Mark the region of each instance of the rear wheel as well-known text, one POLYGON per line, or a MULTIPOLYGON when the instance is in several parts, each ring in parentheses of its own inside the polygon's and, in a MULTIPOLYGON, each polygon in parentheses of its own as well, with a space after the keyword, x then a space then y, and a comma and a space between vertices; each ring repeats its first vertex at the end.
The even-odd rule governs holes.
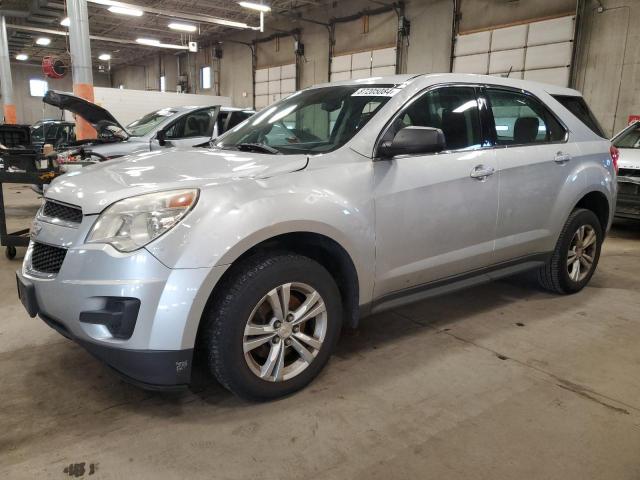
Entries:
POLYGON ((573 211, 567 220, 551 257, 538 273, 538 279, 543 288, 557 293, 568 294, 577 292, 586 286, 593 275, 598 264, 603 238, 603 231, 598 218, 592 211, 584 209, 578 209, 573 211))
POLYGON ((218 292, 208 313, 206 335, 209 367, 220 383, 237 395, 250 400, 268 400, 292 393, 304 387, 317 375, 327 362, 333 350, 341 328, 341 306, 340 295, 334 280, 324 267, 309 258, 292 254, 279 254, 272 256, 258 257, 240 264, 218 292))

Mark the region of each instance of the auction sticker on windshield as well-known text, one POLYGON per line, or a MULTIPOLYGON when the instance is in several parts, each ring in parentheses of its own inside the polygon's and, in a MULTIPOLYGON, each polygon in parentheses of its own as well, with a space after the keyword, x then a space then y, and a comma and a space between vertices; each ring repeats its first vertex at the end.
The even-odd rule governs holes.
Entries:
POLYGON ((400 89, 393 87, 382 88, 378 87, 372 87, 370 88, 361 88, 354 92, 351 96, 384 96, 391 97, 398 93, 400 89))

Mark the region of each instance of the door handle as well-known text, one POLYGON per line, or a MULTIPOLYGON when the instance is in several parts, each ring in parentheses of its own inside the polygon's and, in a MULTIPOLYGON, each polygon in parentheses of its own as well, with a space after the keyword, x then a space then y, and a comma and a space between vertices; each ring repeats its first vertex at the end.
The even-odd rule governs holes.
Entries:
POLYGON ((478 165, 471 171, 470 176, 471 178, 482 181, 486 180, 487 178, 495 173, 495 169, 491 167, 486 167, 483 165, 478 165))
POLYGON ((555 156, 554 161, 558 164, 563 165, 570 161, 572 158, 570 154, 566 154, 562 152, 557 152, 555 156))

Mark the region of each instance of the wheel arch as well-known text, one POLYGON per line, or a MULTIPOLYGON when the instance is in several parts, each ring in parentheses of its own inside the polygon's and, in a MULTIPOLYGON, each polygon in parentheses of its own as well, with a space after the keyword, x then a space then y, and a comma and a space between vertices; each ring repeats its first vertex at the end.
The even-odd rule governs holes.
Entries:
POLYGON ((201 331, 202 321, 212 301, 226 285, 228 281, 238 270, 246 260, 257 255, 262 255, 272 252, 291 252, 311 258, 325 267, 334 279, 339 289, 343 306, 344 324, 353 328, 357 326, 359 319, 360 282, 357 269, 353 260, 345 248, 333 238, 316 232, 302 231, 296 231, 280 234, 261 240, 235 257, 228 267, 213 287, 210 293, 199 324, 195 342, 198 346, 202 337, 201 331))
POLYGON ((599 219, 603 233, 606 233, 610 219, 610 206, 609 201, 606 195, 599 191, 595 190, 590 192, 589 192, 582 196, 575 205, 573 209, 582 208, 592 211, 599 219))

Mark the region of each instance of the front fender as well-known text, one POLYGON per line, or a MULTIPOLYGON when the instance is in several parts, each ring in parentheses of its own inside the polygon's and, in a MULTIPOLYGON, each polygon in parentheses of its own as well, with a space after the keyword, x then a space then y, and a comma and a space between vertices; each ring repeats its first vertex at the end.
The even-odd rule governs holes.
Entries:
POLYGON ((146 247, 150 252, 169 268, 212 268, 231 264, 252 247, 266 240, 286 233, 305 232, 323 235, 339 243, 351 257, 360 280, 360 298, 364 301, 370 298, 373 284, 374 260, 373 206, 370 194, 370 163, 361 163, 342 177, 329 174, 328 170, 311 172, 305 170, 262 180, 248 179, 203 189, 196 207, 179 225, 146 247), (317 178, 324 175, 332 175, 332 181, 317 178), (317 185, 332 185, 331 189, 317 188, 317 185))

